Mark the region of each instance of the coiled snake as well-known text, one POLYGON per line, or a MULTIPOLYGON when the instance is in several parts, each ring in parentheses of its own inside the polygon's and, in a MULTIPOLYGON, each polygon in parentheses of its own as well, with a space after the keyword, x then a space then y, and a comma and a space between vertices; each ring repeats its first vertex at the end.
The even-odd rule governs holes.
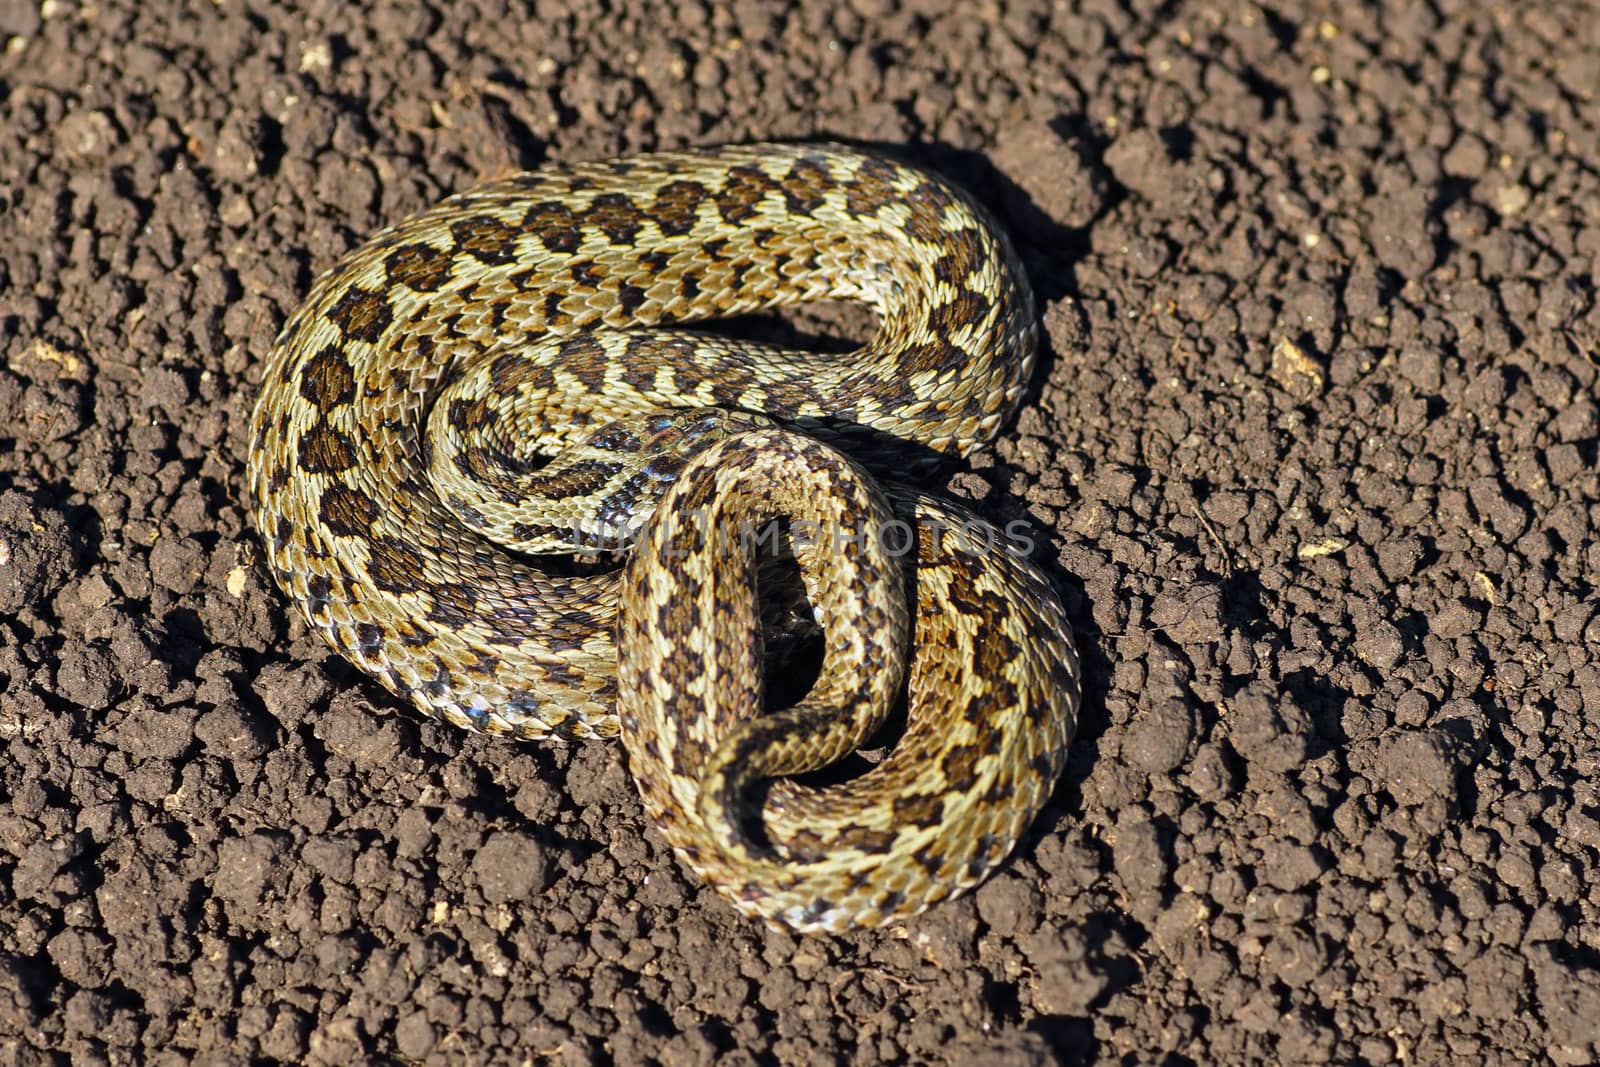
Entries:
POLYGON ((284 327, 267 364, 253 422, 250 473, 256 520, 276 581, 330 645, 418 709, 469 729, 534 738, 621 737, 647 809, 683 861, 743 911, 804 931, 876 925, 974 886, 1005 857, 1058 779, 1078 711, 1078 663, 1064 614, 1048 583, 1008 537, 954 505, 866 474, 909 469, 888 439, 913 442, 929 453, 964 453, 990 440, 1017 404, 1037 351, 1032 297, 1008 242, 966 196, 924 171, 839 145, 752 145, 549 168, 481 184, 374 236, 321 278, 284 327), (799 563, 822 648, 819 677, 797 705, 764 712, 761 553, 782 543, 799 563), (691 332, 671 325, 833 298, 865 302, 879 317, 873 339, 849 357, 792 351, 691 332), (842 758, 880 729, 904 694, 906 730, 885 759, 848 781, 822 786, 793 779, 842 758), (557 566, 534 555, 632 545, 619 572, 557 566))

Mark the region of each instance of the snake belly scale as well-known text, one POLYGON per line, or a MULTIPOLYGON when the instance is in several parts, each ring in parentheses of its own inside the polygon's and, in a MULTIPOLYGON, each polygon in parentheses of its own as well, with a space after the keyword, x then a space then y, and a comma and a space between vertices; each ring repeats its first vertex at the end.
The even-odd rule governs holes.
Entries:
POLYGON ((275 579, 322 638, 400 698, 464 728, 525 738, 621 737, 647 809, 682 860, 741 910, 804 932, 878 925, 971 887, 1002 861, 1053 789, 1076 723, 1079 667, 1065 615, 1047 580, 1000 532, 953 504, 873 475, 905 468, 873 442, 886 437, 956 456, 988 443, 1015 409, 1037 354, 1032 297, 1011 247, 980 207, 939 177, 848 146, 769 143, 546 168, 482 184, 377 234, 324 274, 283 328, 267 363, 253 420, 249 472, 256 520, 275 579), (764 713, 756 551, 745 531, 782 515, 822 640, 820 676, 797 705, 764 713), (871 341, 847 356, 792 351, 698 334, 681 325, 821 299, 864 302, 878 317, 871 341), (853 752, 905 701, 906 729, 884 760, 846 782, 820 786, 793 779, 853 752), (626 536, 632 548, 618 571, 573 571, 536 558, 571 550, 577 536, 626 536))

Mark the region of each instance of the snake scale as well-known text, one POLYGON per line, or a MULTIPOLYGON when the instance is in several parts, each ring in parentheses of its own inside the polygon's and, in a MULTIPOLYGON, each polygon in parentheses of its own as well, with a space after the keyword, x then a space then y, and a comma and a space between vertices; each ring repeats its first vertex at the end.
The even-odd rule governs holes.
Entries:
POLYGON ((744 912, 802 931, 839 931, 913 913, 978 883, 1002 860, 1052 791, 1077 719, 1079 665, 1063 611, 1047 580, 1000 531, 953 504, 882 477, 911 470, 891 442, 910 442, 927 455, 964 454, 991 440, 1016 407, 1037 355, 1032 297, 1009 242, 970 198, 931 173, 840 145, 765 144, 555 166, 484 183, 375 235, 323 275, 285 325, 267 362, 253 421, 249 468, 255 520, 275 579, 323 639, 401 699, 464 728, 527 738, 621 737, 647 810, 683 862, 744 912), (878 316, 872 339, 847 356, 790 350, 687 330, 681 324, 819 300, 861 301, 878 316), (796 704, 767 709, 764 553, 783 549, 798 564, 821 650, 818 677, 796 704), (899 706, 905 730, 884 759, 841 783, 800 779, 859 748, 899 706), (575 551, 625 548, 612 568, 575 566, 575 551))

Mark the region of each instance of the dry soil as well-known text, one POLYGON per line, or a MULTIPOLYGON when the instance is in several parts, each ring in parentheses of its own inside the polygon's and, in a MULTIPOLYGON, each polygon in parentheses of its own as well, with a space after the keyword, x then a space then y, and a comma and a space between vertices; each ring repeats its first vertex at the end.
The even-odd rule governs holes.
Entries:
POLYGON ((990 1063, 1591 1062, 1600 1052, 1600 681, 1597 259, 1600 255, 1600 13, 1569 4, 823 0, 646 5, 554 0, 522 5, 241 0, 9 0, 0 6, 0 974, 0 1064, 285 1061, 788 1063, 971 1060, 990 1063), (319 272, 375 227, 506 168, 690 144, 826 136, 887 145, 971 187, 1017 236, 1039 295, 1049 351, 1024 411, 999 442, 943 487, 999 520, 1031 520, 1086 653, 1086 712, 1063 785, 1010 866, 970 898, 883 933, 801 941, 748 923, 688 879, 646 823, 616 747, 516 747, 420 721, 316 643, 269 582, 243 501, 247 415, 273 334, 319 272))

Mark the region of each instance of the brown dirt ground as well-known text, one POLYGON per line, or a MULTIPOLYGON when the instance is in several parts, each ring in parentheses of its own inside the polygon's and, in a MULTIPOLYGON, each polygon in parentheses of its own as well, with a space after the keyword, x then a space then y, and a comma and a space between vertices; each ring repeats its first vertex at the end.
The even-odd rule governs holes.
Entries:
POLYGON ((1600 13, 1517 5, 878 0, 661 7, 553 0, 515 7, 252 1, 23 0, 0 5, 0 465, 0 1062, 460 1061, 885 1062, 988 1056, 992 1062, 1591 1061, 1600 1053, 1600 609, 1599 345, 1600 13), (315 643, 269 583, 242 504, 246 414, 273 333, 319 271, 377 225, 503 168, 685 144, 823 135, 894 145, 973 188, 1019 237, 1040 295, 1051 351, 1017 425, 948 487, 996 517, 1036 523, 1086 652, 1086 717, 1063 785, 1010 866, 970 898, 882 934, 802 941, 753 926, 687 879, 646 824, 616 747, 515 747, 419 721, 315 643))

